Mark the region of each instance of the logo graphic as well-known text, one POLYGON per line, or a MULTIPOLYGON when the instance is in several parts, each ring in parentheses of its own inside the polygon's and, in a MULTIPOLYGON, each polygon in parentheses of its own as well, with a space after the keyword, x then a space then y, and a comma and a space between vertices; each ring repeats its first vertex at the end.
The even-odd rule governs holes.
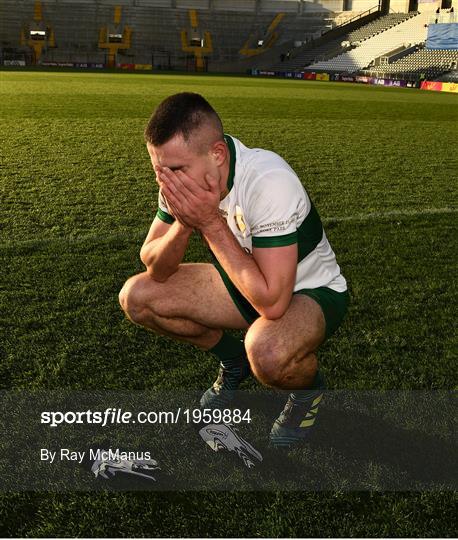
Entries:
POLYGON ((230 424, 211 424, 200 429, 199 433, 202 438, 214 452, 227 451, 235 454, 244 464, 248 468, 252 468, 261 463, 263 458, 259 451, 254 448, 249 442, 242 438, 230 424))
POLYGON ((246 229, 246 225, 245 223, 242 209, 238 206, 236 206, 236 212, 234 217, 236 222, 236 224, 241 233, 245 236, 246 229))

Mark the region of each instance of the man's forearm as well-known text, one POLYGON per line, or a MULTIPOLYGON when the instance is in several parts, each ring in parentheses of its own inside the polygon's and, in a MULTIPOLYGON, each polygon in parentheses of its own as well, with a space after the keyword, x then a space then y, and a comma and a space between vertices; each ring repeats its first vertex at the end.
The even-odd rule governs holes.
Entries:
POLYGON ((143 246, 140 253, 140 257, 143 263, 152 277, 158 281, 165 281, 177 270, 179 265, 182 261, 189 242, 189 239, 192 233, 192 229, 184 226, 177 221, 175 221, 165 235, 151 241, 143 246))
POLYGON ((208 243, 210 248, 236 287, 250 302, 261 313, 265 308, 273 304, 275 301, 272 296, 272 292, 264 276, 252 255, 246 253, 240 245, 224 220, 220 219, 207 227, 201 231, 208 243))

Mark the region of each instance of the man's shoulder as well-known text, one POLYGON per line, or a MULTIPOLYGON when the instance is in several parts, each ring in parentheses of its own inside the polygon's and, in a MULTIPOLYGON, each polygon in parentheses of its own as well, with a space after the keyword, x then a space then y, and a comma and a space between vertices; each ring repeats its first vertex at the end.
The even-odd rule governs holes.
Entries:
POLYGON ((231 135, 233 141, 237 151, 237 156, 245 165, 257 163, 258 164, 262 163, 269 164, 284 164, 290 167, 281 156, 273 151, 263 148, 246 146, 242 141, 231 135))
POLYGON ((237 154, 237 171, 244 179, 250 183, 258 179, 267 178, 270 172, 274 173, 277 178, 284 175, 287 178, 294 178, 298 180, 294 171, 284 158, 275 152, 264 148, 248 147, 235 137, 231 136, 234 142, 237 154))

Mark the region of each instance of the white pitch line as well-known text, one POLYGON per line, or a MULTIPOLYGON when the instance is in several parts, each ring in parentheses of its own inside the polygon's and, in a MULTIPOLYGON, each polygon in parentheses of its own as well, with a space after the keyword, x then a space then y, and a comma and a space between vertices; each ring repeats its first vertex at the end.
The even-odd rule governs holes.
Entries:
POLYGON ((351 216, 340 216, 323 218, 322 223, 355 221, 366 221, 389 218, 404 217, 411 217, 423 215, 446 214, 458 213, 458 208, 451 208, 447 207, 445 208, 428 208, 420 210, 412 210, 396 211, 396 210, 384 212, 376 212, 364 214, 358 214, 351 216))
MULTIPOLYGON (((126 240, 145 237, 147 232, 147 226, 144 230, 139 231, 135 234, 130 231, 125 231, 108 235, 100 233, 91 234, 71 237, 39 238, 23 240, 0 244, 0 249, 10 249, 18 246, 41 245, 64 242, 71 244, 76 244, 88 241, 113 240, 119 239, 126 240)), ((427 208, 419 210, 412 210, 379 212, 375 212, 364 214, 358 214, 350 216, 342 216, 326 217, 322 219, 323 224, 358 221, 372 221, 381 220, 387 218, 395 218, 412 217, 424 215, 453 214, 458 213, 458 208, 444 207, 446 208, 427 208)))

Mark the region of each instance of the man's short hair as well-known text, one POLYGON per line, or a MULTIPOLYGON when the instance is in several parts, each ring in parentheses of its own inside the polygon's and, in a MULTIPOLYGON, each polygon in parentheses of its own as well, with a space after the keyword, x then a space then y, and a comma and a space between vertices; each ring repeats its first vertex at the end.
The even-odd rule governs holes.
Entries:
MULTIPOLYGON (((183 136, 184 141, 188 143, 195 132, 206 124, 210 126, 214 132, 213 141, 222 140, 224 136, 223 127, 220 119, 217 113, 207 101, 200 94, 188 92, 184 92, 170 96, 161 102, 151 117, 147 125, 144 133, 145 141, 155 146, 161 146, 178 134, 183 136)), ((200 141, 194 141, 201 147, 200 141)), ((212 141, 202 141, 204 144, 212 141)))

